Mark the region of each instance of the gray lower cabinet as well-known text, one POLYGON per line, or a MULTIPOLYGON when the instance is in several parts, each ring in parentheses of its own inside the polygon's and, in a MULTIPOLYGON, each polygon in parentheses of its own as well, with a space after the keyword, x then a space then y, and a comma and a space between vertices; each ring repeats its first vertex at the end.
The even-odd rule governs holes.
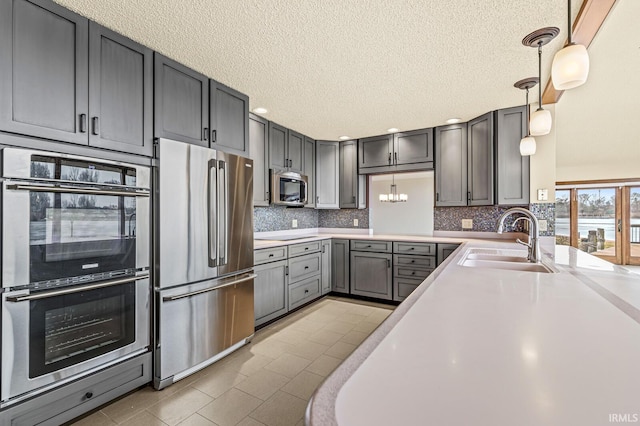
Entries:
POLYGON ((519 145, 521 139, 526 133, 526 106, 497 110, 495 116, 497 132, 496 143, 497 159, 496 164, 497 196, 497 205, 525 205, 530 203, 530 156, 520 156, 519 145))
POLYGON ((494 126, 493 113, 489 112, 468 122, 468 139, 467 156, 468 170, 467 177, 468 181, 467 186, 467 204, 470 206, 486 206, 494 204, 494 126))
POLYGON ((435 128, 435 153, 436 157, 435 170, 436 199, 435 205, 439 207, 452 206, 467 206, 467 200, 467 123, 448 125, 435 128))
POLYGON ((209 107, 210 114, 209 121, 211 128, 211 148, 238 155, 249 157, 250 153, 249 132, 249 100, 248 96, 214 80, 209 80, 209 107))
POLYGON ((393 301, 402 301, 412 293, 423 281, 423 279, 407 278, 398 277, 394 277, 394 287, 393 291, 394 295, 393 301))
POLYGON ((351 251, 350 256, 350 276, 351 294, 381 299, 392 300, 392 254, 388 253, 376 253, 351 251))
POLYGON ((349 275, 350 251, 349 240, 336 239, 332 239, 331 244, 331 291, 339 293, 350 293, 350 273, 349 275))
POLYGON ((307 176, 308 182, 307 199, 308 201, 305 207, 311 208, 315 208, 316 204, 316 193, 315 189, 316 179, 316 167, 315 154, 316 146, 315 140, 305 136, 304 143, 304 157, 303 174, 307 176))
POLYGON ((316 298, 321 295, 320 284, 321 279, 320 274, 289 285, 289 310, 294 309, 316 298))
POLYGON ((427 278, 436 267, 436 255, 437 249, 435 243, 401 242, 394 242, 394 250, 393 263, 394 267, 393 292, 393 301, 403 301, 423 280, 427 278))
POLYGON ((321 260, 321 294, 324 295, 331 291, 331 273, 332 253, 331 249, 332 247, 331 240, 322 241, 321 260))
POLYGON ((437 265, 439 265, 459 247, 459 244, 455 244, 437 243, 437 265))
POLYGON ((340 194, 340 182, 339 180, 340 166, 339 143, 332 141, 316 141, 316 208, 321 209, 338 209, 340 206, 339 192, 340 194))
POLYGON ((254 295, 255 325, 259 326, 288 312, 288 292, 287 277, 286 273, 287 269, 287 260, 273 262, 255 266, 254 271, 257 276, 254 280, 254 295))
POLYGON ((253 160, 253 188, 254 206, 269 206, 269 175, 268 164, 266 160, 268 147, 268 121, 256 115, 250 114, 249 119, 249 126, 250 156, 253 160))
POLYGON ((158 138, 166 138, 199 145, 209 147, 209 78, 185 66, 162 55, 155 53, 154 60, 154 135, 158 138))

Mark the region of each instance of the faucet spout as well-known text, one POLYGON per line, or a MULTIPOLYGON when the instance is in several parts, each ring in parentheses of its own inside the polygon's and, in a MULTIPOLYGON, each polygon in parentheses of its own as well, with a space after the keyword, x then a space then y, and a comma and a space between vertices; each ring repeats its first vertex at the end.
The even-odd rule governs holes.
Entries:
POLYGON ((498 221, 497 233, 502 234, 504 230, 504 223, 506 218, 514 214, 519 213, 525 215, 515 219, 514 224, 519 220, 526 220, 530 222, 529 233, 529 242, 525 243, 518 239, 517 242, 528 247, 528 254, 527 259, 531 262, 539 263, 541 261, 541 257, 539 245, 539 227, 538 220, 532 212, 527 209, 520 207, 514 207, 504 212, 500 217, 498 221))

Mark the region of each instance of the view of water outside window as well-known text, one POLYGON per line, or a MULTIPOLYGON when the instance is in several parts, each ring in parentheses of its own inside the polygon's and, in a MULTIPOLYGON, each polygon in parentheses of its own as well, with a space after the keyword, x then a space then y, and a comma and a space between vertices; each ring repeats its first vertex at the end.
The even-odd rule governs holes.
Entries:
POLYGON ((561 245, 570 245, 570 190, 556 190, 556 203, 555 207, 556 219, 556 244, 561 245))
POLYGON ((577 194, 578 216, 578 248, 589 253, 596 253, 615 256, 615 242, 617 233, 616 204, 616 192, 615 188, 599 188, 595 189, 578 189, 577 194))
POLYGON ((630 206, 630 225, 629 240, 631 244, 631 255, 634 257, 640 256, 640 187, 632 187, 630 190, 630 198, 629 202, 630 206))

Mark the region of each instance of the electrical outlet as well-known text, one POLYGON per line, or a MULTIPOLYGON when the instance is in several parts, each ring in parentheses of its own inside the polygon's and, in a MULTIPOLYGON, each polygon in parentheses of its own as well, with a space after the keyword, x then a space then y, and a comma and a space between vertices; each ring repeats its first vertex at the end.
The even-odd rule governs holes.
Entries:
POLYGON ((548 190, 546 189, 538 189, 537 193, 538 197, 537 196, 538 201, 547 201, 548 199, 548 190))
POLYGON ((548 221, 545 219, 541 219, 539 220, 538 221, 539 227, 539 231, 542 232, 546 232, 548 229, 548 221))
POLYGON ((359 220, 357 219, 353 219, 353 226, 356 226, 356 228, 359 224, 359 220))
POLYGON ((292 222, 292 228, 297 228, 298 226, 298 221, 295 219, 293 219, 292 222))
POLYGON ((471 219, 462 219, 462 225, 461 223, 462 229, 472 229, 473 227, 473 220, 471 219))

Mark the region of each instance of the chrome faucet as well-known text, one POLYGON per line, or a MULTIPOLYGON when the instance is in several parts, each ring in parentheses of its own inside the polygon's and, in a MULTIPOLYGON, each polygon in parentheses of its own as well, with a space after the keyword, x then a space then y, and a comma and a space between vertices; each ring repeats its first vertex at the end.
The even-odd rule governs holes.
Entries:
POLYGON ((530 222, 529 233, 529 242, 526 243, 517 238, 517 243, 524 245, 528 248, 528 255, 527 257, 528 261, 538 263, 541 261, 541 257, 539 243, 539 226, 537 218, 533 214, 532 212, 527 209, 520 207, 514 207, 504 212, 499 219, 498 224, 497 233, 502 234, 504 229, 504 222, 507 217, 518 212, 526 216, 515 218, 514 225, 519 220, 526 220, 530 222))

